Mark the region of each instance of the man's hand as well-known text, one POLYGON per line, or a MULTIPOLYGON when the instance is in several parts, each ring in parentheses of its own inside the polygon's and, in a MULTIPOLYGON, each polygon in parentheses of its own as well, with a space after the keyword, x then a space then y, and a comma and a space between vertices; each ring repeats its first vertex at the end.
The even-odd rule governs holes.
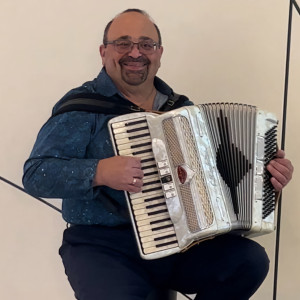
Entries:
POLYGON ((140 192, 142 187, 143 183, 142 179, 144 175, 143 171, 141 169, 141 164, 140 159, 132 157, 126 156, 115 156, 110 158, 104 159, 99 161, 94 179, 94 186, 105 185, 117 190, 124 190, 130 192, 140 192))
POLYGON ((280 191, 287 185, 290 180, 291 180, 294 168, 293 167, 291 163, 288 159, 285 159, 285 153, 283 150, 279 150, 276 154, 276 158, 270 161, 269 165, 268 163, 267 169, 270 173, 272 175, 271 182, 273 184, 275 191, 279 192, 280 191))

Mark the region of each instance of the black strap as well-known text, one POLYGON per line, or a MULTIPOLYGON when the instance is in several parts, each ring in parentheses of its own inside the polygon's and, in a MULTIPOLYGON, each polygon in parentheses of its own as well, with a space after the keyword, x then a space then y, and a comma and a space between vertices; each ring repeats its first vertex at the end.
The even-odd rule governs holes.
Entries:
POLYGON ((121 114, 125 114, 140 111, 145 111, 132 103, 132 105, 128 104, 115 104, 116 100, 99 94, 79 94, 71 98, 67 99, 62 103, 58 107, 51 117, 64 113, 72 111, 83 111, 96 113, 111 114, 116 115, 121 114))
MULTIPOLYGON (((83 111, 95 113, 118 115, 126 114, 136 112, 145 112, 145 110, 140 107, 135 105, 127 100, 120 97, 117 100, 116 97, 107 97, 100 94, 95 94, 92 93, 88 94, 77 94, 76 96, 70 97, 60 104, 53 113, 52 116, 53 117, 60 114, 72 111, 83 111)), ((159 111, 167 111, 181 107, 188 98, 182 95, 179 95, 174 93, 163 106, 159 111)))

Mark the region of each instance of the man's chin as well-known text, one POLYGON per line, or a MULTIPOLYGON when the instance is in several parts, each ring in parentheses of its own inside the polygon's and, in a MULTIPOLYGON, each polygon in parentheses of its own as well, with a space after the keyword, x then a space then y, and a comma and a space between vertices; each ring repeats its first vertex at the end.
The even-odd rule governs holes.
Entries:
POLYGON ((127 72, 124 74, 122 74, 122 78, 126 83, 130 85, 137 86, 141 84, 146 81, 148 72, 127 72))

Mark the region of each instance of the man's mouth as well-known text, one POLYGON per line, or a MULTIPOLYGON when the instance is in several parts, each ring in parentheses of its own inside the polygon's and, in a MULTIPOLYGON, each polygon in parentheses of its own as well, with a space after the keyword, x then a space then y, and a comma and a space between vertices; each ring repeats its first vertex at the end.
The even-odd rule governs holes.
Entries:
POLYGON ((149 64, 149 60, 142 57, 140 58, 135 59, 130 57, 126 57, 126 58, 120 60, 119 62, 121 66, 125 66, 127 69, 136 70, 140 70, 144 68, 149 64))

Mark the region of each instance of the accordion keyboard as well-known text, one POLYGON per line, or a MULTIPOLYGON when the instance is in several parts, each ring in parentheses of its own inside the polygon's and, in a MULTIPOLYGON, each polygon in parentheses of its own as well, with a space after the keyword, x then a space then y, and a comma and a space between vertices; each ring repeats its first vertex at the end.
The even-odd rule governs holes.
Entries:
MULTIPOLYGON (((128 193, 129 202, 131 206, 131 210, 136 224, 137 232, 144 254, 152 253, 176 247, 178 246, 175 230, 168 211, 165 198, 165 194, 163 190, 160 175, 165 175, 159 173, 156 164, 152 150, 151 138, 147 123, 146 117, 142 117, 132 120, 113 123, 112 128, 113 133, 118 155, 126 155, 141 158, 141 163, 144 174, 142 191, 138 193, 128 193)), ((165 180, 169 177, 164 176, 165 180)))

